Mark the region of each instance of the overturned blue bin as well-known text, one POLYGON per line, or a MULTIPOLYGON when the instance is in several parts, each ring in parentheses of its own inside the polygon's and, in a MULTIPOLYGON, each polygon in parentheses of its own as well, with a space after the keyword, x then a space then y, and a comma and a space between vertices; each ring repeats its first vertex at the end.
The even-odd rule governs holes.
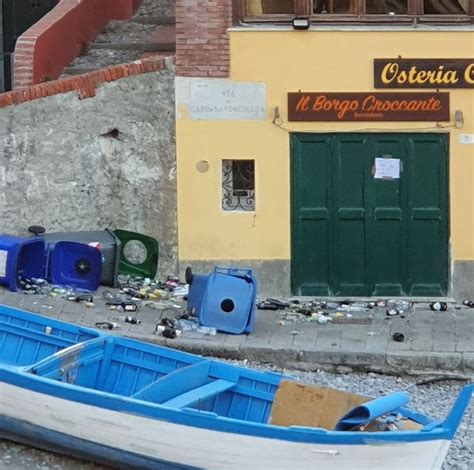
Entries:
POLYGON ((80 243, 68 242, 58 242, 52 248, 41 238, 26 238, 3 235, 0 238, 0 285, 6 285, 12 291, 16 291, 18 287, 18 279, 23 278, 41 278, 46 279, 53 284, 67 286, 87 291, 96 291, 100 284, 102 259, 100 251, 95 248, 80 243))
POLYGON ((212 274, 191 274, 190 269, 186 274, 187 281, 190 285, 188 299, 188 309, 193 310, 203 326, 214 327, 219 331, 235 334, 251 333, 255 322, 257 287, 257 282, 250 269, 220 267, 216 267, 212 274))
POLYGON ((86 291, 93 291, 97 290, 101 282, 102 268, 102 256, 101 251, 97 248, 81 243, 66 241, 60 241, 55 244, 49 253, 48 274, 47 279, 53 284, 57 285, 68 286, 86 291))
POLYGON ((46 251, 45 244, 42 240, 34 239, 27 239, 20 237, 2 235, 0 238, 0 285, 4 285, 14 292, 18 289, 18 277, 33 278, 43 278, 45 271, 45 255, 46 251))
POLYGON ((45 240, 51 250, 59 242, 75 242, 95 247, 100 250, 102 257, 102 265, 101 284, 117 287, 117 281, 119 272, 120 252, 120 241, 111 230, 106 229, 102 231, 92 231, 60 232, 46 233, 40 237, 45 240))

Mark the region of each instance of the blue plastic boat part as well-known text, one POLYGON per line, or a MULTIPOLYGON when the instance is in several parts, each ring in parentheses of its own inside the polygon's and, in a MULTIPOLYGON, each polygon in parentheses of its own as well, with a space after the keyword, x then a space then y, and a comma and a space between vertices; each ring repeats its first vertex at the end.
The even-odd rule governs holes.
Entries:
POLYGON ((345 431, 358 428, 369 423, 382 416, 395 412, 409 401, 409 395, 405 392, 395 392, 386 396, 372 400, 362 405, 357 406, 341 418, 336 425, 335 429, 339 431, 345 431))

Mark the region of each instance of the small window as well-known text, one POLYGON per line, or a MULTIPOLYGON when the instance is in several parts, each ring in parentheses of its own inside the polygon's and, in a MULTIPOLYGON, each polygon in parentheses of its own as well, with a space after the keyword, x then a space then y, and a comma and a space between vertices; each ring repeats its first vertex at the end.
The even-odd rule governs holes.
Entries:
POLYGON ((255 211, 255 164, 254 160, 222 160, 222 209, 226 211, 255 211))

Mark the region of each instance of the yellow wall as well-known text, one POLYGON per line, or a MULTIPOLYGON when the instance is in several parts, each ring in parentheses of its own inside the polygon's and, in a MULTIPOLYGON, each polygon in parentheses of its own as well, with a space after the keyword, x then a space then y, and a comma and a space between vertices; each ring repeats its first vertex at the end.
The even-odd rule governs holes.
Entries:
POLYGON ((450 195, 451 255, 453 260, 474 259, 474 145, 459 145, 459 134, 474 134, 474 89, 442 90, 450 92, 452 121, 440 124, 444 129, 431 122, 399 123, 394 122, 378 123, 288 123, 286 117, 287 92, 299 90, 321 92, 373 91, 373 58, 474 58, 474 33, 469 31, 253 31, 232 30, 231 35, 231 80, 241 82, 265 82, 266 88, 267 121, 192 121, 188 118, 186 105, 178 102, 177 143, 178 181, 179 255, 181 259, 208 260, 243 259, 290 259, 289 131, 327 132, 383 130, 404 131, 442 131, 450 133, 450 195), (220 207, 221 187, 221 159, 256 159, 256 213, 223 212, 220 207), (453 118, 455 109, 463 110, 465 123, 461 131, 453 127, 453 118), (273 108, 279 105, 284 122, 282 129, 272 124, 273 108), (201 174, 195 166, 201 159, 209 162, 209 171, 201 174))

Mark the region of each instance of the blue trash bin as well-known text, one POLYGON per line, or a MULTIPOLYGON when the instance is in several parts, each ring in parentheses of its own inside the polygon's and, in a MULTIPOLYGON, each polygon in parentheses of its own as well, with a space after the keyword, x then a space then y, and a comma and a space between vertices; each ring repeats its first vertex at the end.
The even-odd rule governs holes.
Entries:
POLYGON ((189 290, 187 302, 187 309, 196 316, 201 307, 205 290, 209 279, 211 274, 192 274, 192 280, 186 282, 189 282, 189 290))
POLYGON ((100 284, 102 261, 102 256, 98 249, 81 243, 71 242, 58 242, 53 246, 49 245, 41 238, 26 238, 4 235, 0 237, 0 284, 5 285, 12 291, 18 290, 18 278, 44 278, 53 284, 67 286, 88 291, 96 291, 100 284))
POLYGON ((72 242, 78 242, 99 248, 102 254, 102 268, 101 283, 109 286, 116 287, 118 278, 120 257, 121 243, 111 230, 107 229, 100 231, 57 232, 43 234, 41 238, 45 240, 50 251, 56 243, 65 241, 72 242))
POLYGON ((81 243, 66 241, 60 241, 55 244, 50 253, 49 258, 49 279, 52 284, 59 285, 68 286, 87 291, 93 291, 97 290, 101 282, 102 270, 102 256, 101 251, 97 248, 81 243))
POLYGON ((257 282, 250 269, 216 267, 213 273, 208 275, 193 275, 188 297, 188 309, 193 308, 202 325, 215 328, 220 331, 234 334, 251 333, 255 322, 257 289, 257 282))
POLYGON ((18 277, 31 278, 43 278, 45 273, 46 263, 46 249, 44 241, 38 239, 34 239, 4 235, 0 236, 0 284, 5 285, 13 292, 18 289, 18 277))

